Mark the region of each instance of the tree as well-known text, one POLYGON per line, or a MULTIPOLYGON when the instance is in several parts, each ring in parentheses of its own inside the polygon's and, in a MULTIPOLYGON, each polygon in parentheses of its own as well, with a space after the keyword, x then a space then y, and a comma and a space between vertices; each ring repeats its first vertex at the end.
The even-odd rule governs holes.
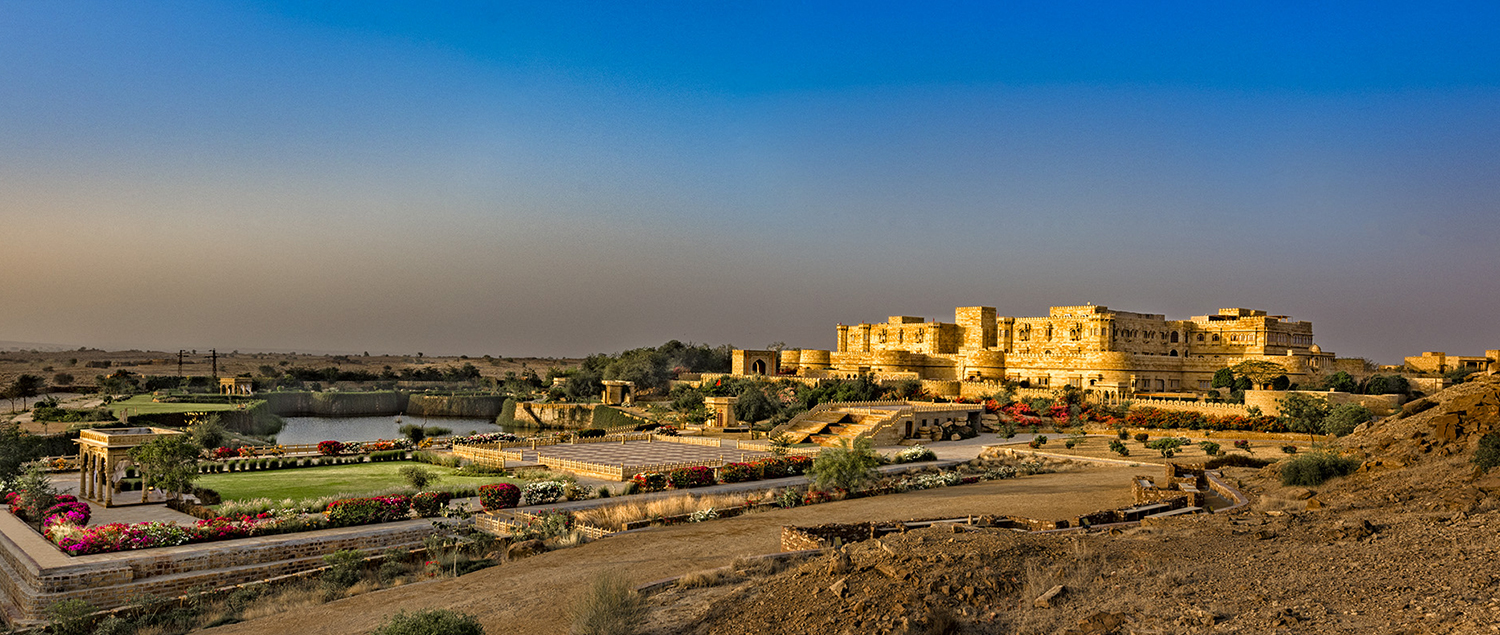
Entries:
POLYGON ((75 378, 72 374, 64 372, 59 372, 54 375, 53 380, 53 385, 58 386, 72 386, 75 378))
POLYGON ((1311 436, 1324 431, 1324 423, 1331 410, 1329 403, 1325 398, 1298 393, 1290 393, 1280 400, 1281 417, 1286 423, 1288 429, 1294 432, 1307 433, 1311 436))
POLYGON ((20 507, 27 522, 34 528, 40 529, 44 512, 56 503, 57 492, 51 483, 45 462, 38 460, 24 464, 22 472, 15 482, 15 490, 20 493, 20 507))
POLYGON ((1290 379, 1284 374, 1274 378, 1271 383, 1271 387, 1273 390, 1282 391, 1287 390, 1290 386, 1290 379))
POLYGON ((1351 433, 1356 427, 1373 419, 1374 415, 1367 407, 1359 404, 1342 404, 1332 409, 1325 419, 1323 425, 1325 433, 1336 436, 1344 436, 1351 433))
POLYGON ((1211 383, 1211 388, 1233 388, 1235 381, 1234 371, 1227 367, 1219 369, 1215 372, 1211 383))
POLYGON ((20 428, 19 424, 14 422, 6 422, 0 425, 0 486, 13 482, 23 471, 23 466, 39 457, 38 439, 20 428))
POLYGON ((1286 369, 1282 365, 1268 361, 1251 359, 1239 363, 1229 368, 1235 376, 1249 379, 1255 387, 1262 388, 1272 383, 1276 377, 1286 373, 1286 369))
POLYGON ((748 385, 739 395, 738 401, 734 404, 734 412, 736 419, 748 423, 753 423, 771 418, 780 410, 779 405, 766 396, 761 386, 755 385, 748 385))
POLYGON ((188 427, 188 431, 193 440, 200 448, 211 449, 223 446, 228 433, 220 422, 220 417, 216 414, 210 414, 205 417, 194 419, 188 427))
POLYGON ((143 501, 149 489, 153 487, 172 494, 173 498, 180 497, 181 493, 189 489, 198 476, 198 461, 201 449, 186 435, 176 434, 158 437, 147 443, 130 450, 129 455, 141 472, 143 489, 142 496, 143 501))
POLYGON ((1326 378, 1324 386, 1329 389, 1339 392, 1353 393, 1357 391, 1358 384, 1351 375, 1344 371, 1340 371, 1326 378))
POLYGON ((15 400, 20 400, 23 409, 25 408, 27 399, 37 396, 45 385, 45 380, 39 376, 28 374, 22 374, 16 378, 5 391, 5 397, 11 401, 13 406, 15 400))
POLYGON ((867 438, 860 438, 852 444, 846 439, 840 439, 841 445, 837 447, 824 449, 815 459, 809 471, 816 486, 823 489, 834 488, 849 490, 863 484, 872 478, 874 470, 881 462, 880 456, 873 450, 872 442, 867 438))

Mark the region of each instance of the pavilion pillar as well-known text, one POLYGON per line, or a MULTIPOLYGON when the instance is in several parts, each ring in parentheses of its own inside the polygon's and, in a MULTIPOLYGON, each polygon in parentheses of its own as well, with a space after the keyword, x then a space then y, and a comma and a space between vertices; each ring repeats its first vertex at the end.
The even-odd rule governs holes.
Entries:
POLYGON ((78 490, 80 498, 87 498, 86 490, 88 470, 86 463, 86 455, 84 452, 84 447, 80 445, 78 465, 80 473, 79 478, 79 485, 78 490))
POLYGON ((101 485, 103 488, 103 494, 104 504, 107 508, 113 505, 112 496, 114 488, 110 466, 107 460, 101 466, 101 485))
POLYGON ((86 463, 87 481, 86 489, 84 496, 90 499, 96 499, 97 457, 91 452, 87 457, 86 463))

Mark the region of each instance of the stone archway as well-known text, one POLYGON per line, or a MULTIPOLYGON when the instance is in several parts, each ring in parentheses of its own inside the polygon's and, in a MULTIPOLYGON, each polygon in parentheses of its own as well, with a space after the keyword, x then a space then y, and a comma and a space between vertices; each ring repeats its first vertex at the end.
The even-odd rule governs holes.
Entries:
POLYGON ((766 363, 762 360, 754 360, 751 365, 751 370, 752 374, 762 375, 766 374, 766 363))

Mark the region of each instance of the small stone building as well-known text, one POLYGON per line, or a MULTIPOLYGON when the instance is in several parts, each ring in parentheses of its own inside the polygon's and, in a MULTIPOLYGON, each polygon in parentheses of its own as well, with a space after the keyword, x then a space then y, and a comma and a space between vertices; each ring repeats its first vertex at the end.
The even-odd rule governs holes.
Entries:
MULTIPOLYGON (((165 436, 184 434, 180 431, 151 427, 116 429, 93 429, 83 430, 76 442, 79 446, 79 467, 80 471, 79 490, 80 497, 100 503, 107 507, 114 505, 113 495, 116 491, 125 467, 130 463, 129 450, 165 436)), ((142 488, 142 503, 147 500, 148 488, 142 488)))

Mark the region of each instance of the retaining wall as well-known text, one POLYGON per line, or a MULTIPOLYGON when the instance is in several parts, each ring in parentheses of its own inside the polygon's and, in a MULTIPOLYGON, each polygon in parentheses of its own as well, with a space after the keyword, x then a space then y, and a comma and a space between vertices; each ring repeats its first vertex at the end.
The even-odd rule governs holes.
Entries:
POLYGON ((420 546, 432 527, 427 519, 104 554, 70 557, 9 513, 0 513, 0 609, 12 624, 27 625, 44 621, 46 608, 61 600, 84 599, 100 610, 124 606, 131 598, 147 594, 158 597, 174 597, 199 588, 219 588, 323 567, 323 556, 345 548, 373 552, 391 548, 420 546))

